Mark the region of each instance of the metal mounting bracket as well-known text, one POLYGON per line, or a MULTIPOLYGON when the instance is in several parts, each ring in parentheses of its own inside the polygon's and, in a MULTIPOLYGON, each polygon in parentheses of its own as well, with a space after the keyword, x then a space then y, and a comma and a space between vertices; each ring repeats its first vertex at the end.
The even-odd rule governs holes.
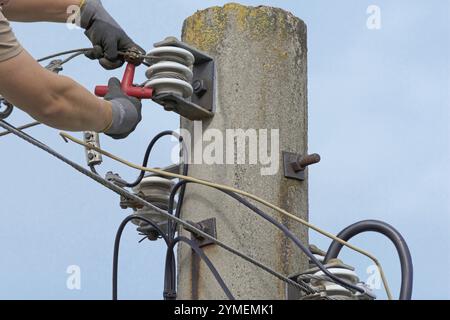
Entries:
MULTIPOLYGON (((212 237, 217 238, 216 218, 211 218, 197 223, 190 223, 194 226, 206 233, 212 237)), ((197 241, 197 242, 200 248, 215 244, 214 242, 208 239, 204 239, 203 237, 199 236, 192 232, 191 239, 197 241)))
POLYGON ((205 53, 187 44, 180 41, 174 37, 169 37, 164 40, 153 45, 156 47, 171 46, 181 48, 187 50, 193 54, 195 58, 195 62, 193 66, 193 78, 192 85, 195 92, 189 100, 172 94, 164 94, 154 97, 153 100, 164 107, 167 111, 173 111, 192 121, 213 118, 215 109, 216 73, 214 59, 205 53))
POLYGON ((292 164, 296 162, 298 158, 298 154, 287 152, 283 152, 284 175, 284 176, 289 179, 293 179, 301 181, 305 181, 305 170, 296 172, 292 164))

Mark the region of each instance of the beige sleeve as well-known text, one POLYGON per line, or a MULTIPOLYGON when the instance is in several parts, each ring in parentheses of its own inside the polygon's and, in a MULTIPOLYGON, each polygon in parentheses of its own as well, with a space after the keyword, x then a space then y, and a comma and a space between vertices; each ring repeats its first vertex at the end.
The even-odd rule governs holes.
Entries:
POLYGON ((8 21, 3 14, 0 9, 0 62, 2 62, 12 58, 16 56, 22 52, 23 48, 17 40, 10 26, 8 21))

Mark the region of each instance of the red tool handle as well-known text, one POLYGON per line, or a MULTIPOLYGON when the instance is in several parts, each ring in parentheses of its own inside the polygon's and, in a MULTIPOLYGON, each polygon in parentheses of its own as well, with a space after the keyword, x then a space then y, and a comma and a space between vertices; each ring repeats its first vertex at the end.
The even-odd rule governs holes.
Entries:
MULTIPOLYGON (((126 95, 140 99, 153 99, 153 88, 138 87, 133 85, 135 70, 136 66, 134 64, 128 63, 121 83, 121 87, 123 91, 126 95)), ((109 89, 108 86, 96 86, 95 91, 95 95, 101 97, 105 97, 108 93, 109 89)))

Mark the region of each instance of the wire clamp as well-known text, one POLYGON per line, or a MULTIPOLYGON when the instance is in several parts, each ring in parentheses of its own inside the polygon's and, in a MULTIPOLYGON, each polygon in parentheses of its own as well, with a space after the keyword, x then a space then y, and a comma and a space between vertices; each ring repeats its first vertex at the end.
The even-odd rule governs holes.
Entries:
POLYGON ((105 179, 109 182, 110 182, 122 188, 124 188, 127 184, 127 182, 123 179, 119 175, 112 172, 108 172, 106 175, 105 179))

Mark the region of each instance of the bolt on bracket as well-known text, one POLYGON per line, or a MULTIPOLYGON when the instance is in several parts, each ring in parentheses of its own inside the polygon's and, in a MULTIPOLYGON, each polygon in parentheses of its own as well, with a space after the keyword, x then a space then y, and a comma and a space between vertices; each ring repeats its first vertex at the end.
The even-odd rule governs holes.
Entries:
POLYGON ((284 174, 287 179, 293 179, 303 181, 307 178, 305 173, 308 166, 321 162, 321 156, 317 154, 308 155, 304 156, 299 154, 288 152, 283 152, 283 158, 284 174))

